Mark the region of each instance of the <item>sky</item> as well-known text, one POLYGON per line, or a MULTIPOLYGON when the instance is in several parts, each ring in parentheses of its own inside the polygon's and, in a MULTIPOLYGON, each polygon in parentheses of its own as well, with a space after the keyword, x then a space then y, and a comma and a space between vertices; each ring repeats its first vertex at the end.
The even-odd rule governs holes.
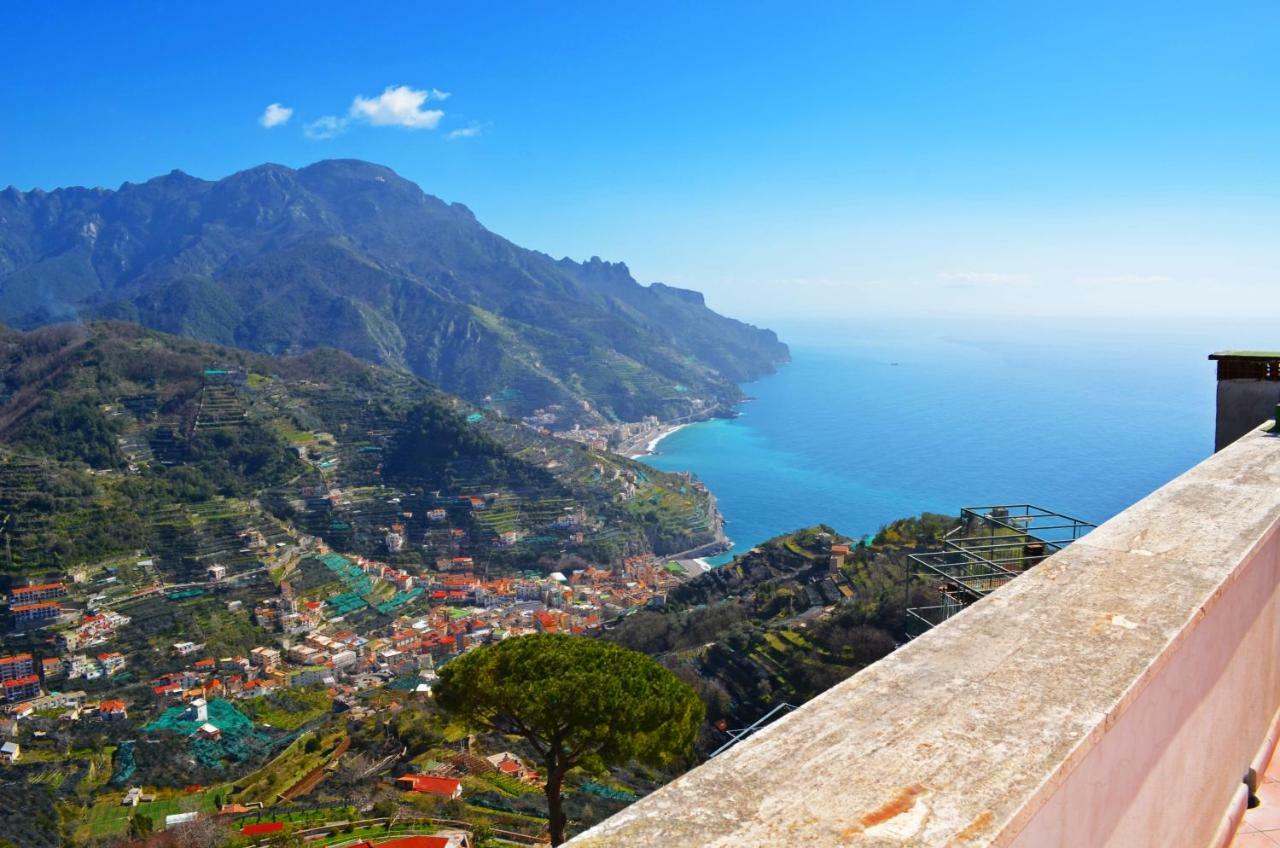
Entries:
POLYGON ((524 246, 561 256, 625 261, 642 283, 658 280, 703 291, 715 309, 759 323, 927 315, 1162 321, 1280 317, 1280 3, 894 2, 465 2, 58 3, 0 10, 0 186, 118 185, 179 169, 210 180, 267 161, 299 166, 325 158, 359 158, 386 164, 439 197, 468 205, 486 226, 524 246))

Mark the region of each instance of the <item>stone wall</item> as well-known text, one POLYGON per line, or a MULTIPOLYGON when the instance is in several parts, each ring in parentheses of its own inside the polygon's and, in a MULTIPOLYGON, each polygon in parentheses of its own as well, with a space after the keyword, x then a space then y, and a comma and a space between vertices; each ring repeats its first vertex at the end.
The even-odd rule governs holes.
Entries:
POLYGON ((1240 803, 1242 778, 1266 740, 1280 699, 1280 440, 1258 431, 1229 446, 996 593, 743 742, 571 841, 574 847, 808 845, 817 846, 1035 846, 1202 848, 1220 841, 1240 803))

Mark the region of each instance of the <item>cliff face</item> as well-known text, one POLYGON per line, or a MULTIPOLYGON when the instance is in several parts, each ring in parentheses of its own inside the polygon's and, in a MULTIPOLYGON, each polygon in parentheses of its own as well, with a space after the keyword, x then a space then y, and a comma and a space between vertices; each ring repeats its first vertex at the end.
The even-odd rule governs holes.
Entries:
POLYGON ((658 284, 642 287, 621 263, 559 261, 513 244, 484 228, 464 205, 442 202, 383 166, 342 159, 297 169, 267 164, 211 183, 179 172, 113 191, 80 188, 0 192, 0 321, 22 328, 77 318, 102 317, 130 320, 165 331, 268 353, 295 353, 318 346, 335 346, 362 358, 413 371, 457 395, 520 415, 550 407, 560 423, 682 416, 740 400, 736 383, 762 375, 789 357, 774 333, 715 314, 697 293, 658 284))

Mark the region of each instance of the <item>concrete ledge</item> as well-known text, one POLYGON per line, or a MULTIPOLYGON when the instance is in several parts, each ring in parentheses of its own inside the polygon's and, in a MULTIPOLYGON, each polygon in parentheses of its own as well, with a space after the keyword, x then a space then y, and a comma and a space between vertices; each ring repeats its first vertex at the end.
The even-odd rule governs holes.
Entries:
POLYGON ((1280 704, 1280 440, 1258 431, 1213 456, 998 592, 735 747, 568 843, 573 846, 725 846, 757 845, 871 846, 1149 846, 1203 848, 1214 843, 1280 704))

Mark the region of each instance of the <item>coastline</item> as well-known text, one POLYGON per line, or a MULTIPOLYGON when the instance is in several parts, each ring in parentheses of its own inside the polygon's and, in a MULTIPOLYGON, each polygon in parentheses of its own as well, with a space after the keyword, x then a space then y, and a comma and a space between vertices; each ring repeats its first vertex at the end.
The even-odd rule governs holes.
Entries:
POLYGON ((661 441, 694 422, 687 422, 682 424, 660 425, 656 435, 651 436, 642 450, 635 452, 637 445, 624 446, 619 452, 633 459, 638 459, 658 453, 657 447, 661 441))

